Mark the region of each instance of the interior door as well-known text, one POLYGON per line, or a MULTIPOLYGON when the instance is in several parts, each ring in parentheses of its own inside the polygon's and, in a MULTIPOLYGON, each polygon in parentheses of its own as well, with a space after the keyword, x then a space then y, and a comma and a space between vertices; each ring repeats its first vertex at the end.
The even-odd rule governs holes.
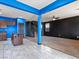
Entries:
POLYGON ((19 23, 19 34, 24 34, 24 24, 23 23, 19 23))

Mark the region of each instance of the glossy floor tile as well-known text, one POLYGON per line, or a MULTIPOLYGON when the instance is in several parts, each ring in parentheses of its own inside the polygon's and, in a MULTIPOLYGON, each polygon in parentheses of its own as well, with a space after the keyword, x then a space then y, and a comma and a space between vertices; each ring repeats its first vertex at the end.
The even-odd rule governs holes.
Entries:
POLYGON ((50 48, 46 46, 42 45, 41 46, 37 45, 37 43, 31 41, 26 39, 24 39, 24 44, 19 46, 15 46, 15 47, 12 45, 10 40, 9 40, 5 42, 1 42, 0 47, 1 50, 0 51, 1 57, 0 55, 1 58, 0 59, 78 59, 78 58, 71 56, 56 50, 50 48))
MULTIPOLYGON (((47 36, 43 36, 42 39, 42 44, 51 48, 62 52, 76 57, 79 58, 79 40, 71 39, 64 38, 54 37, 47 36)), ((28 40, 35 42, 37 42, 37 38, 35 37, 36 38, 32 37, 27 37, 28 40)))

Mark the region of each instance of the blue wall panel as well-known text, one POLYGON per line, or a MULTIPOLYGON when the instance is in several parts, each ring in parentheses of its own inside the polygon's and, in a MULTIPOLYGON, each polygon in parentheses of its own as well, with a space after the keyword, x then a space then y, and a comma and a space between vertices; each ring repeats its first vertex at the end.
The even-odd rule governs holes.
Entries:
POLYGON ((25 19, 19 18, 17 18, 17 22, 20 23, 24 23, 25 21, 25 19))
POLYGON ((10 38, 12 34, 12 33, 17 34, 17 26, 8 26, 7 29, 7 37, 10 38))
POLYGON ((24 24, 24 30, 22 34, 25 34, 25 19, 21 18, 17 18, 17 33, 20 33, 18 32, 19 28, 19 24, 24 24))
MULTIPOLYGON (((12 33, 17 34, 17 24, 15 25, 7 25, 7 27, 5 28, 0 28, 0 32, 7 32, 7 37, 10 38, 12 34, 12 33)), ((0 20, 11 21, 9 22, 15 21, 18 19, 12 18, 11 18, 0 16, 0 20)))
POLYGON ((11 21, 16 21, 16 18, 12 18, 1 16, 0 15, 0 20, 4 20, 11 21))

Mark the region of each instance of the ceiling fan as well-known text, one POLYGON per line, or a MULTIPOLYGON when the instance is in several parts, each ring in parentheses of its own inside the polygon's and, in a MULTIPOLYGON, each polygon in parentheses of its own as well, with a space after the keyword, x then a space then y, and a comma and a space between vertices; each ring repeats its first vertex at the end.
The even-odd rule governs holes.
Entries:
POLYGON ((59 19, 59 17, 53 16, 50 18, 54 21, 59 19))

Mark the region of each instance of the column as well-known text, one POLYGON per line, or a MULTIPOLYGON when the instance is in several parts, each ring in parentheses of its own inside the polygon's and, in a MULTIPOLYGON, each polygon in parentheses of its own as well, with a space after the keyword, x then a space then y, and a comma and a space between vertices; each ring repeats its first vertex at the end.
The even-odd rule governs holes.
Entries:
POLYGON ((38 45, 41 45, 42 41, 42 25, 41 20, 42 16, 40 15, 38 15, 38 40, 37 41, 38 45))
POLYGON ((26 37, 27 32, 26 27, 27 29, 26 22, 25 20, 24 27, 24 37, 26 37))

